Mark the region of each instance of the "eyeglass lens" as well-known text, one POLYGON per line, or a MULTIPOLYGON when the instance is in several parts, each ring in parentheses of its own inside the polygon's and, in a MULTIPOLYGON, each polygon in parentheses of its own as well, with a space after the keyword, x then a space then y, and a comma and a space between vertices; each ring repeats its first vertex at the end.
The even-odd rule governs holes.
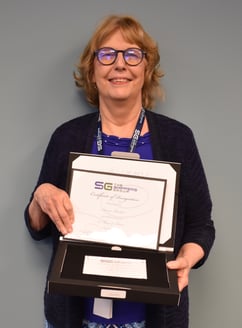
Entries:
POLYGON ((137 48, 131 48, 124 50, 116 50, 112 48, 102 48, 98 50, 97 49, 96 54, 98 59, 101 64, 106 65, 110 65, 114 63, 116 59, 119 52, 121 52, 126 63, 131 66, 135 66, 139 64, 142 60, 144 55, 144 53, 141 49, 137 48))

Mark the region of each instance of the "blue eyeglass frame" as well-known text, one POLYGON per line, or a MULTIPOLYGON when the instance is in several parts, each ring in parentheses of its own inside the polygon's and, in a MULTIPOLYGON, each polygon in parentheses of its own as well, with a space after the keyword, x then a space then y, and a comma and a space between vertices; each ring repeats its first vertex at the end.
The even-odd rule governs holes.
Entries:
POLYGON ((109 47, 105 47, 98 49, 95 52, 94 50, 94 54, 97 58, 97 59, 102 65, 107 66, 114 64, 117 58, 118 54, 118 53, 122 53, 123 57, 124 60, 127 65, 132 66, 136 66, 140 64, 143 60, 143 59, 146 55, 146 52, 143 50, 139 48, 134 47, 125 49, 126 50, 117 50, 113 48, 109 47), (136 64, 131 64, 126 61, 125 57, 125 53, 128 53, 126 52, 131 50, 136 50, 140 51, 141 55, 140 62, 139 62, 136 64), (110 63, 109 64, 105 64, 100 60, 99 55, 100 51, 104 50, 102 49, 107 49, 112 51, 115 56, 113 61, 110 63))

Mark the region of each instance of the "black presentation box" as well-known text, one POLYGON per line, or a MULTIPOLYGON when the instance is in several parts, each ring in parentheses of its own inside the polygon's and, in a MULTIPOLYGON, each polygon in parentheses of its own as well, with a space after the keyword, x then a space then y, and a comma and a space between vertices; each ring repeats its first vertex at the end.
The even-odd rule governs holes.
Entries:
POLYGON ((91 155, 79 153, 70 153, 68 189, 75 213, 75 221, 73 225, 73 232, 60 238, 58 246, 48 279, 48 292, 77 296, 125 300, 168 305, 175 305, 179 304, 180 294, 178 288, 176 271, 166 269, 166 262, 173 259, 174 243, 180 171, 180 163, 142 160, 135 158, 111 156, 91 155))

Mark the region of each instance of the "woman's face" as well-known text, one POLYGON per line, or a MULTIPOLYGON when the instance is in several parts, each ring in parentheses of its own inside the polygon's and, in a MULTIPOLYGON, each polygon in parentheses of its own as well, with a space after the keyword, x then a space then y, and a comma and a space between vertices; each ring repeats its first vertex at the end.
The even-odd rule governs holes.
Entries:
MULTIPOLYGON (((122 53, 118 53, 116 60, 113 64, 106 66, 102 64, 95 57, 94 64, 94 72, 93 81, 96 85, 99 93, 99 97, 100 107, 103 104, 110 105, 118 102, 130 102, 134 104, 138 102, 140 107, 142 106, 142 89, 144 82, 144 75, 146 63, 145 57, 138 66, 129 66, 124 60, 122 53)), ((137 45, 125 41, 120 31, 116 31, 113 35, 102 44, 99 48, 108 47, 118 50, 125 50, 129 48, 137 48, 137 45)))

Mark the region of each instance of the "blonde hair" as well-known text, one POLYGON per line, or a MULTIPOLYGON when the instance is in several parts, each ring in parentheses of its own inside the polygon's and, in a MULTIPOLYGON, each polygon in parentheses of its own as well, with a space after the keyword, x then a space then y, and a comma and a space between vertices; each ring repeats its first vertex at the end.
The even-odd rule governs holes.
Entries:
POLYGON ((76 72, 74 72, 74 78, 77 86, 84 89, 86 96, 88 102, 95 107, 99 107, 99 100, 98 91, 93 82, 95 50, 96 50, 114 33, 118 30, 121 32, 126 41, 135 44, 146 52, 146 56, 147 64, 145 70, 144 84, 142 90, 142 104, 144 108, 151 109, 154 105, 156 99, 159 98, 164 99, 164 92, 160 85, 159 79, 164 75, 163 71, 159 68, 160 57, 157 44, 143 28, 141 24, 137 20, 130 16, 112 15, 104 19, 98 27, 89 41, 80 57, 76 72))

